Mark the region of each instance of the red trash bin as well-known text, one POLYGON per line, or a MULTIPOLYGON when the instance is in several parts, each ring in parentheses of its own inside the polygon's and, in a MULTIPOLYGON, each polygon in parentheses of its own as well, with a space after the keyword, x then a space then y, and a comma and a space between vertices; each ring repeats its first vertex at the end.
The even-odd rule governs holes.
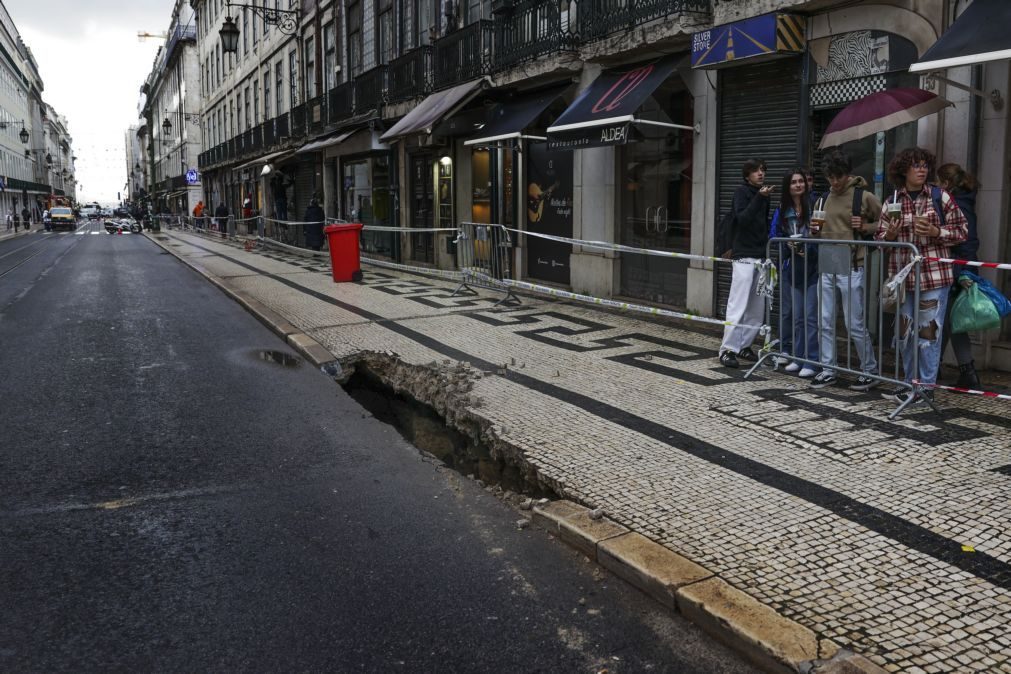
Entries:
POLYGON ((348 223, 346 224, 333 224, 325 227, 324 232, 327 236, 332 266, 332 273, 334 282, 341 282, 358 281, 362 279, 359 249, 359 236, 363 225, 359 223, 348 223))

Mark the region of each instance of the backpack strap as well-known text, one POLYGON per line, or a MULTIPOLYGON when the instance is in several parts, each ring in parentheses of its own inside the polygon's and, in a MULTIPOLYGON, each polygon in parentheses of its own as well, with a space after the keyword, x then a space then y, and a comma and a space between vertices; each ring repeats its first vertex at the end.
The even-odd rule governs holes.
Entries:
POLYGON ((855 217, 862 217, 862 197, 865 189, 859 187, 855 187, 853 192, 852 215, 855 217))
POLYGON ((947 226, 946 225, 943 200, 945 192, 941 188, 935 185, 931 185, 931 198, 935 209, 939 218, 941 227, 947 226))

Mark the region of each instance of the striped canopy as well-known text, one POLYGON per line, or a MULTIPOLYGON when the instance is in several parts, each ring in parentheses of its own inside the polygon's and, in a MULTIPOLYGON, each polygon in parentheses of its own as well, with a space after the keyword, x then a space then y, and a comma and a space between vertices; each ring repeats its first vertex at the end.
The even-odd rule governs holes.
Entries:
POLYGON ((949 101, 930 92, 917 88, 897 88, 874 93, 852 103, 839 112, 827 128, 819 146, 820 149, 839 145, 864 138, 876 133, 885 131, 937 112, 953 104, 949 101))

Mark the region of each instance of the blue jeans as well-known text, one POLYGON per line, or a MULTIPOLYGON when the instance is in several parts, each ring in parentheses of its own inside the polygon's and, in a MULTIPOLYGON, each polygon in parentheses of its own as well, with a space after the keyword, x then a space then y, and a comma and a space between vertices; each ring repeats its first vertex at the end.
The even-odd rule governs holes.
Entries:
POLYGON ((779 311, 778 334, 780 338, 781 351, 785 353, 794 354, 793 347, 795 335, 793 309, 794 299, 792 286, 788 278, 780 270, 780 288, 776 290, 776 299, 780 301, 779 311))
POLYGON ((864 306, 864 268, 856 268, 848 274, 820 274, 821 314, 820 360, 825 371, 834 373, 834 369, 837 365, 836 354, 836 300, 838 295, 842 305, 845 325, 849 336, 855 346, 861 370, 866 373, 875 373, 878 367, 871 337, 865 325, 864 306))
POLYGON ((819 284, 815 282, 805 287, 791 287, 792 329, 790 353, 795 356, 817 362, 819 358, 818 333, 819 314, 818 309, 818 292, 819 284))
POLYGON ((905 381, 911 382, 915 371, 914 364, 914 354, 918 359, 919 381, 928 384, 936 383, 940 363, 943 327, 950 287, 921 291, 918 324, 915 329, 917 334, 913 335, 914 294, 907 291, 900 309, 900 327, 901 333, 897 338, 901 352, 905 381))

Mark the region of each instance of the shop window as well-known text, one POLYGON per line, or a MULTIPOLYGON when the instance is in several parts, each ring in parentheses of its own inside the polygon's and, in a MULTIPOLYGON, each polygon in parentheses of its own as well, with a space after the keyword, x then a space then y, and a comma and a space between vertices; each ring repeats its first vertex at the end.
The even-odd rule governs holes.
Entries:
POLYGON ((305 69, 306 95, 307 100, 314 98, 316 95, 315 42, 314 38, 310 37, 304 41, 305 69))
POLYGON ((323 29, 323 35, 325 86, 328 91, 336 86, 337 82, 336 64, 337 66, 336 54, 335 27, 333 22, 328 22, 323 29))

